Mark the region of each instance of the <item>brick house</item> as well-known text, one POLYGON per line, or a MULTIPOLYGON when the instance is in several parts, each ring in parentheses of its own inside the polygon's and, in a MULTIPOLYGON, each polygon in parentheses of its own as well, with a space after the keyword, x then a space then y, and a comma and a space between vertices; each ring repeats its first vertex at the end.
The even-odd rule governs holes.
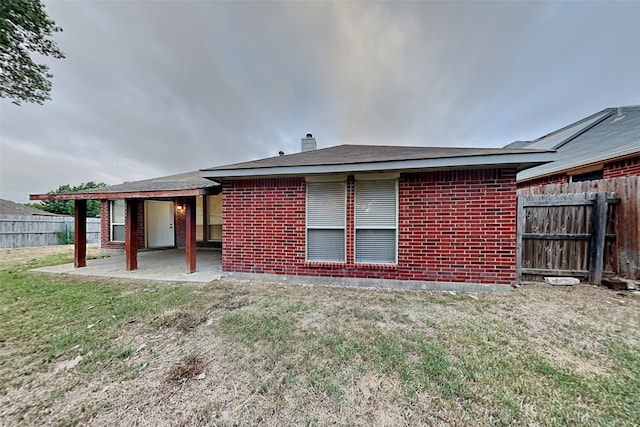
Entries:
POLYGON ((222 183, 223 210, 222 221, 223 271, 232 272, 302 276, 321 276, 362 279, 384 279, 452 283, 509 284, 515 281, 516 221, 516 173, 551 160, 553 153, 544 150, 452 148, 345 145, 315 150, 315 140, 310 134, 302 140, 303 152, 201 170, 202 177, 222 183))
MULTIPOLYGON (((554 152, 535 149, 486 149, 347 145, 318 149, 312 135, 302 139, 303 152, 74 193, 31 195, 32 201, 55 198, 76 200, 76 227, 84 220, 87 200, 101 200, 102 248, 125 250, 126 269, 137 269, 137 251, 144 248, 185 247, 186 272, 195 272, 196 247, 222 247, 222 267, 225 272, 429 282, 475 284, 509 284, 515 281, 516 173, 552 160, 554 152)), ((85 266, 86 246, 81 228, 76 229, 75 266, 85 266)))
POLYGON ((517 176, 518 188, 549 184, 553 184, 640 175, 640 105, 608 108, 548 134, 533 141, 518 141, 508 145, 504 148, 548 149, 557 151, 557 160, 519 172, 517 176))

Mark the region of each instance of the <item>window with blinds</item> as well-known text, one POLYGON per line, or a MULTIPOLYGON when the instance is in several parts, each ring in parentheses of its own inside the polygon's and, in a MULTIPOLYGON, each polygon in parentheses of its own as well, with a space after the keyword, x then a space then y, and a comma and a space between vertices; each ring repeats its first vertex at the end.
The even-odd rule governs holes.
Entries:
POLYGON ((397 187, 396 180, 373 181, 357 180, 355 190, 355 261, 366 263, 397 263, 397 187))
POLYGON ((307 206, 306 210, 307 232, 306 248, 308 261, 346 262, 345 251, 346 196, 346 182, 307 182, 307 206))
POLYGON ((110 209, 111 222, 110 226, 111 230, 110 240, 116 242, 125 242, 125 204, 124 200, 113 200, 109 203, 111 204, 110 209))

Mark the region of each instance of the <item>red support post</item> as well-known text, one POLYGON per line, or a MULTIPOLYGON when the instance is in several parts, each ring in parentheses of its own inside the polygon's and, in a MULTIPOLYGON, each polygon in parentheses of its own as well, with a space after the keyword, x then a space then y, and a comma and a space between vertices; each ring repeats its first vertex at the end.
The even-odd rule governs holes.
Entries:
POLYGON ((74 207, 74 268, 86 267, 86 229, 87 207, 87 200, 75 200, 74 207))
POLYGON ((126 270, 129 271, 137 269, 137 259, 138 243, 137 239, 138 219, 138 201, 135 199, 126 199, 125 204, 125 248, 126 270))
POLYGON ((190 197, 185 200, 185 206, 186 210, 185 214, 186 220, 186 240, 185 244, 186 264, 186 273, 189 274, 196 272, 197 243, 196 245, 196 197, 190 197))

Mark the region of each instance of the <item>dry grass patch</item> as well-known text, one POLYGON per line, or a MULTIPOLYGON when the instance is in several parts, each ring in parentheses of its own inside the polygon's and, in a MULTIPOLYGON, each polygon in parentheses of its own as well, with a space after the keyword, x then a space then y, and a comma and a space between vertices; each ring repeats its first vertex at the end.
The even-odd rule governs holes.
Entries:
MULTIPOLYGON (((73 261, 73 245, 57 245, 53 246, 33 247, 18 248, 0 249, 0 266, 22 264, 36 261, 44 259, 55 259, 56 262, 69 260, 69 262, 73 261)), ((102 256, 102 251, 98 244, 87 244, 87 258, 94 258, 102 256)))
POLYGON ((509 293, 476 295, 417 292, 398 292, 227 281, 198 286, 30 275, 17 265, 2 271, 0 299, 0 425, 15 425, 325 425, 636 425, 640 415, 636 400, 640 393, 640 328, 640 298, 588 286, 569 288, 530 286, 509 293), (83 356, 76 366, 55 371, 56 365, 83 356))
POLYGON ((206 317, 199 313, 192 307, 190 308, 171 308, 161 313, 158 317, 153 320, 153 323, 160 328, 174 328, 185 333, 193 331, 197 326, 206 321, 206 317))

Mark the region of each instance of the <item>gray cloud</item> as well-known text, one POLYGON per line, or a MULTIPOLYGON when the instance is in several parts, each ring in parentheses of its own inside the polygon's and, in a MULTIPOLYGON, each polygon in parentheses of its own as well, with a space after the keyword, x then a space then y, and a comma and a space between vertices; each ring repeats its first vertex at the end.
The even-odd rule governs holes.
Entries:
POLYGON ((1 197, 25 202, 29 193, 45 192, 63 184, 75 184, 92 180, 111 184, 269 156, 299 150, 299 138, 309 131, 317 135, 320 147, 344 143, 400 145, 501 146, 517 139, 532 139, 606 107, 640 103, 640 61, 636 45, 640 32, 636 19, 640 12, 640 2, 201 2, 47 2, 47 11, 65 31, 56 38, 68 58, 50 63, 54 77, 53 100, 42 106, 14 106, 3 99, 0 121, 1 197))

